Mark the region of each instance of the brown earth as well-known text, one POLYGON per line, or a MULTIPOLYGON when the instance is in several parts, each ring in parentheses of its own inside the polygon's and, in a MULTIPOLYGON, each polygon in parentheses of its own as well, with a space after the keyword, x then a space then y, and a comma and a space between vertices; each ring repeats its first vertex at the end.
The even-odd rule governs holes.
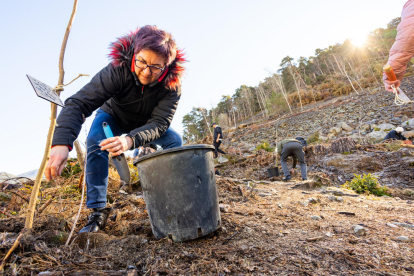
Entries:
MULTIPOLYGON (((119 181, 114 178, 110 179, 109 196, 113 210, 106 228, 97 234, 75 235, 69 246, 64 246, 80 200, 80 188, 70 188, 78 185, 77 177, 68 180, 57 182, 54 187, 43 188, 43 199, 40 206, 49 198, 53 199, 51 204, 36 218, 33 232, 22 239, 21 245, 14 252, 5 268, 5 275, 35 275, 49 270, 50 275, 223 275, 227 274, 246 275, 267 275, 271 274, 290 275, 408 275, 414 274, 413 253, 413 229, 394 225, 390 228, 386 223, 404 223, 412 226, 414 206, 410 201, 397 198, 380 198, 373 196, 357 195, 348 190, 325 186, 315 187, 319 184, 313 181, 284 183, 279 181, 263 181, 241 178, 217 177, 222 225, 214 234, 188 242, 176 243, 167 238, 158 240, 153 236, 144 201, 139 191, 139 186, 135 185, 128 195, 118 193, 119 181), (351 227, 358 224, 366 229, 366 236, 356 236, 351 227), (344 201, 328 199, 334 195, 340 195, 344 201), (410 239, 404 242, 398 240, 399 235, 410 239), (311 219, 315 215, 319 216, 319 220, 311 219)), ((26 203, 24 199, 29 197, 28 191, 21 190, 12 195, 12 199, 1 211, 9 217, 1 220, 1 257, 2 259, 23 226, 26 203), (16 215, 10 215, 10 210, 17 210, 16 215)), ((85 223, 87 211, 84 207, 77 229, 85 223)))

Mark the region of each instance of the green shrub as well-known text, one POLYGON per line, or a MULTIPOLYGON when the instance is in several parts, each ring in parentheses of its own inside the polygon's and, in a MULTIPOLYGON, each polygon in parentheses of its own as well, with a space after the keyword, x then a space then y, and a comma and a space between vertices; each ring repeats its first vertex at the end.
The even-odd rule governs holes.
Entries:
POLYGON ((392 142, 385 144, 385 147, 390 151, 397 151, 402 148, 401 142, 399 141, 392 141, 392 142))
POLYGON ((316 132, 312 135, 308 137, 307 142, 309 144, 317 143, 320 142, 319 136, 320 138, 320 134, 318 131, 316 132))
POLYGON ((273 152, 274 150, 274 148, 270 146, 270 145, 267 141, 263 141, 262 144, 259 145, 255 148, 258 150, 263 149, 268 152, 273 152))
POLYGON ((388 192, 387 194, 388 189, 386 186, 382 186, 379 184, 377 176, 369 174, 363 174, 363 176, 355 174, 354 173, 355 177, 351 182, 347 181, 344 185, 345 188, 354 190, 355 192, 359 194, 364 193, 370 193, 378 196, 389 195, 388 192))
POLYGON ((80 187, 76 184, 72 184, 74 183, 67 185, 60 188, 59 191, 61 193, 61 197, 62 199, 71 198, 76 199, 80 199, 81 195, 81 191, 80 187))
POLYGON ((66 167, 63 170, 61 176, 62 177, 66 179, 81 172, 82 171, 80 167, 79 162, 74 158, 69 158, 67 161, 66 167))

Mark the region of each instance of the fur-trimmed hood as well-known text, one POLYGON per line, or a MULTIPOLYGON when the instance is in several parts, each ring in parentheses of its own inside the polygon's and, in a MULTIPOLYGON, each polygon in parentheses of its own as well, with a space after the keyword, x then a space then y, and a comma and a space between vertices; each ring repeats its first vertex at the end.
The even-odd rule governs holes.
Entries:
MULTIPOLYGON (((134 47, 133 43, 135 34, 140 30, 138 29, 129 34, 119 38, 114 42, 110 44, 110 52, 109 57, 111 60, 111 62, 114 67, 127 66, 130 68, 132 64, 132 59, 134 55, 134 47)), ((168 70, 167 75, 163 78, 161 82, 167 89, 172 90, 177 90, 181 86, 181 82, 185 69, 182 64, 186 61, 183 50, 177 49, 176 59, 168 66, 168 70)))

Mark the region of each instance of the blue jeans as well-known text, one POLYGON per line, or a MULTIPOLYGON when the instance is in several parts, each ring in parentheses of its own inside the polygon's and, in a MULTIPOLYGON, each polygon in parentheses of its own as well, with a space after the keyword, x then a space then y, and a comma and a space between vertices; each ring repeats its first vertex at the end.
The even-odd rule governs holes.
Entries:
MULTIPOLYGON (((122 129, 111 115, 99 109, 93 122, 87 138, 87 155, 86 172, 87 194, 87 208, 100 208, 106 206, 107 197, 108 175, 108 151, 101 151, 99 145, 102 141, 106 139, 102 124, 104 122, 108 123, 112 131, 114 136, 119 136, 127 132, 122 129)), ((161 137, 151 142, 153 144, 159 145, 164 149, 178 147, 182 146, 182 140, 180 135, 171 128, 169 128, 161 137)))

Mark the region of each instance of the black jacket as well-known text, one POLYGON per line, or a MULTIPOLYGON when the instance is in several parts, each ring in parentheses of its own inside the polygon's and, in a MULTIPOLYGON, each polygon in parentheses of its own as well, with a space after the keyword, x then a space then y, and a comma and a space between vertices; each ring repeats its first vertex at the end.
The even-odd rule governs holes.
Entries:
MULTIPOLYGON (((94 76, 92 80, 79 91, 65 101, 65 105, 58 117, 52 145, 67 145, 72 147, 80 131, 85 118, 90 116, 94 110, 101 108, 114 117, 120 126, 134 141, 134 146, 138 147, 160 137, 169 128, 181 96, 181 89, 163 81, 143 86, 139 81, 135 73, 131 71, 133 48, 131 35, 118 39, 123 43, 121 48, 115 50, 117 55, 111 63, 94 76), (121 40, 127 40, 127 46, 121 40)), ((183 69, 176 74, 179 64, 173 63, 169 68, 169 72, 165 80, 177 82, 177 78, 181 79, 183 69)), ((119 46, 114 42, 114 48, 119 46)), ((115 52, 113 48, 111 55, 115 52)))
POLYGON ((407 138, 406 138, 401 134, 403 133, 399 133, 395 131, 397 130, 392 130, 385 136, 384 140, 390 139, 403 140, 407 140, 407 138))
POLYGON ((223 139, 223 136, 221 128, 218 126, 217 125, 214 129, 214 134, 213 138, 215 142, 218 136, 218 134, 220 134, 220 138, 218 139, 223 139))

